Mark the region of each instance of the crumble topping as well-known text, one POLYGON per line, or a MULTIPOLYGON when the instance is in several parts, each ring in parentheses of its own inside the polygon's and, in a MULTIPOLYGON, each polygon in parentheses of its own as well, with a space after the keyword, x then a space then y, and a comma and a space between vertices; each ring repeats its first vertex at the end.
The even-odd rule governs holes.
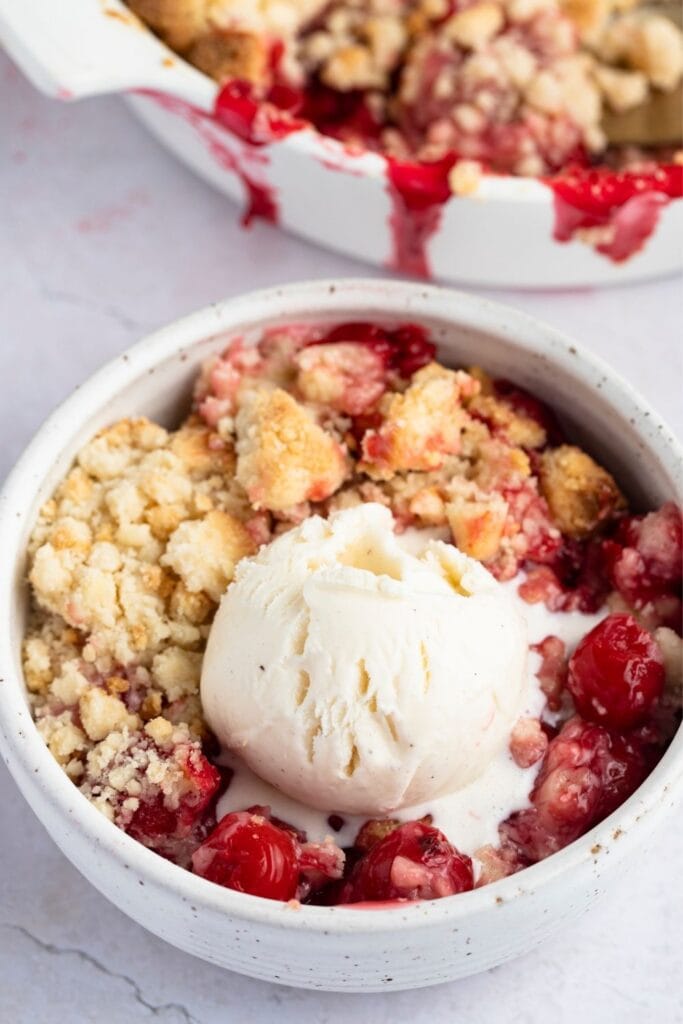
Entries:
POLYGON ((236 478, 245 490, 255 509, 282 511, 308 501, 321 501, 337 490, 347 475, 347 466, 343 448, 315 422, 307 409, 281 388, 273 391, 258 389, 247 393, 236 419, 237 450, 238 456, 236 478))
POLYGON ((399 471, 438 469, 446 456, 459 453, 461 445, 461 433, 468 417, 462 405, 462 398, 475 394, 478 390, 478 383, 466 373, 447 370, 434 362, 415 373, 406 392, 387 395, 380 403, 381 426, 375 430, 369 430, 363 437, 361 470, 376 479, 389 478, 399 471))
POLYGON ((611 475, 601 467, 586 453, 574 446, 564 445, 544 452, 541 457, 539 473, 540 487, 556 523, 562 532, 573 538, 580 538, 594 533, 603 518, 613 518, 615 513, 626 507, 626 502, 611 475))
MULTIPOLYGON (((272 50, 279 45, 285 49, 279 58, 287 64, 291 43, 297 33, 326 6, 325 0, 130 0, 128 6, 157 33, 172 48, 183 54, 202 71, 220 80, 227 78, 242 78, 257 82, 267 78, 272 50)), ((291 61, 293 74, 296 70, 291 61)))
POLYGON ((248 531, 241 521, 247 503, 234 477, 235 453, 221 440, 211 443, 211 431, 194 421, 172 435, 146 420, 122 421, 100 433, 78 456, 77 463, 41 512, 31 543, 32 562, 30 579, 44 609, 61 615, 66 623, 89 635, 85 657, 101 671, 135 661, 147 666, 153 655, 169 642, 193 650, 204 637, 206 616, 231 578, 236 561, 254 549, 248 531), (198 569, 189 549, 198 541, 207 549, 206 565, 198 569))

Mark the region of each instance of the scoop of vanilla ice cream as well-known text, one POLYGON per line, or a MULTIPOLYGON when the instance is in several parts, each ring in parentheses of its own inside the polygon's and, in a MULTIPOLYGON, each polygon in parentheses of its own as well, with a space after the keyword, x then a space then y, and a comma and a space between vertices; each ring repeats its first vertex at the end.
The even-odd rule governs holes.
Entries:
POLYGON ((525 624, 509 595, 480 564, 445 542, 430 540, 418 557, 403 550, 390 511, 377 504, 365 504, 324 519, 313 516, 240 564, 214 619, 203 664, 201 694, 206 720, 221 742, 279 790, 311 806, 332 811, 377 815, 415 804, 463 787, 482 774, 506 742, 519 711, 524 685, 527 644, 525 624))

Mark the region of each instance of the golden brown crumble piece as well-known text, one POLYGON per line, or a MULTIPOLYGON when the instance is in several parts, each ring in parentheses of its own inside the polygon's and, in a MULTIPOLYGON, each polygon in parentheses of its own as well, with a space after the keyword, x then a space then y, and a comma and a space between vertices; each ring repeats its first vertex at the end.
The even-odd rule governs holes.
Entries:
POLYGON ((208 13, 212 0, 127 0, 128 7, 152 28, 171 48, 182 51, 194 41, 206 28, 208 21, 208 13))
POLYGON ((219 82, 236 78, 258 83, 266 81, 273 70, 273 44, 283 48, 279 60, 279 70, 288 72, 293 79, 301 71, 291 52, 299 30, 325 6, 325 0, 130 0, 129 7, 158 35, 172 48, 179 52, 198 68, 219 82))
POLYGON ((595 79, 599 86, 605 100, 611 109, 616 112, 621 112, 629 110, 645 102, 649 88, 647 77, 642 72, 632 71, 604 66, 597 66, 594 72, 595 79))
POLYGON ((83 761, 91 745, 85 733, 74 721, 71 713, 66 710, 44 718, 38 718, 37 723, 38 730, 53 756, 69 777, 75 781, 79 781, 84 772, 83 761))
POLYGON ((517 487, 531 477, 531 463, 528 455, 523 449, 510 444, 498 437, 483 437, 478 439, 476 446, 470 454, 473 464, 471 476, 478 486, 487 492, 517 487))
POLYGON ((354 841, 354 847, 359 850, 365 853, 392 833, 399 827, 401 823, 398 819, 390 818, 382 819, 371 819, 365 822, 359 831, 354 841))
POLYGON ((626 506, 625 500, 611 475, 577 446, 563 445, 557 448, 547 450, 541 456, 539 473, 540 489, 547 502, 554 520, 561 531, 571 537, 580 539, 589 536, 604 522, 626 506))
POLYGON ((489 377, 477 367, 471 371, 480 384, 481 391, 468 402, 467 407, 470 412, 479 416, 494 429, 502 433, 510 444, 531 449, 543 448, 547 440, 546 430, 538 421, 520 411, 502 397, 496 396, 493 383, 489 377))
POLYGON ((201 36, 195 40, 186 52, 187 59, 200 70, 220 83, 232 79, 240 79, 258 83, 265 79, 268 63, 268 54, 263 40, 253 33, 233 30, 216 30, 201 36))
MULTIPOLYGON (((356 850, 366 853, 401 826, 402 822, 394 818, 383 818, 379 819, 370 819, 366 821, 357 834, 353 844, 356 850)), ((431 814, 426 814, 417 820, 426 825, 431 825, 433 819, 431 814)))
POLYGON ((470 417, 461 403, 464 398, 472 397, 478 390, 479 384, 465 372, 448 370, 432 362, 414 374, 406 392, 386 395, 380 404, 383 421, 379 429, 368 431, 362 440, 363 459, 359 467, 361 471, 376 479, 390 479, 395 473, 408 470, 433 470, 442 465, 446 456, 460 452, 462 432, 470 417))
POLYGON ((476 883, 477 888, 499 880, 508 876, 519 869, 519 865, 513 850, 488 845, 478 849, 474 855, 479 867, 479 873, 476 883))
POLYGON ((505 20, 502 6, 498 3, 483 0, 455 13, 447 20, 443 27, 446 37, 452 40, 465 49, 480 50, 501 30, 505 20))
MULTIPOLYGON (((76 630, 66 625, 59 616, 34 616, 34 618, 23 644, 23 661, 24 675, 30 694, 39 695, 38 700, 51 686, 55 687, 62 664, 71 660, 75 662, 81 655, 82 639, 76 630)), ((71 699, 65 698, 60 694, 59 699, 68 704, 74 704, 81 692, 77 691, 71 699)))
POLYGON ((324 84, 341 92, 359 89, 385 89, 389 86, 391 73, 395 70, 407 41, 407 30, 402 12, 397 8, 380 0, 368 0, 364 3, 333 3, 328 5, 315 30, 303 37, 298 48, 298 56, 304 68, 309 74, 316 73, 324 84))
POLYGON ((172 568, 190 592, 205 592, 213 601, 218 602, 234 574, 235 566, 240 559, 254 552, 254 545, 250 535, 242 523, 233 516, 218 509, 213 509, 202 519, 188 520, 180 524, 169 539, 166 551, 161 560, 163 565, 172 568), (197 554, 201 550, 202 556, 199 560, 197 554))
POLYGON ((298 371, 295 386, 298 394, 304 402, 326 406, 338 412, 354 416, 360 415, 373 408, 387 386, 387 371, 383 358, 368 347, 352 343, 336 342, 305 347, 294 356, 298 371))
POLYGON ((471 493, 459 495, 446 505, 446 514, 453 538, 457 547, 466 554, 481 561, 486 561, 497 555, 504 533, 508 510, 507 502, 498 494, 483 494, 474 484, 471 493))
POLYGON ((315 422, 308 410, 284 390, 254 389, 243 397, 236 419, 237 443, 237 480, 244 488, 254 508, 281 512, 307 501, 322 501, 339 488, 348 474, 347 460, 341 445, 315 422))
POLYGON ((92 687, 85 691, 79 699, 78 707, 81 721, 85 732, 90 739, 97 742, 103 739, 112 732, 126 727, 133 730, 140 726, 140 720, 138 716, 129 712, 123 701, 97 687, 92 687))

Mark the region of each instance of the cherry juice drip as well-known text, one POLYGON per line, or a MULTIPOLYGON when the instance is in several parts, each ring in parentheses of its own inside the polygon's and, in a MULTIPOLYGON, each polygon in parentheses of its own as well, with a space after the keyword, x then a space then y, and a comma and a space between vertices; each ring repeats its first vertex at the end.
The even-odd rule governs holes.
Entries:
POLYGON ((398 161, 391 158, 387 159, 388 192, 392 205, 389 223, 392 235, 393 249, 390 264, 391 268, 406 274, 427 278, 432 276, 427 253, 427 245, 440 225, 443 206, 452 195, 447 177, 457 159, 453 153, 436 162, 428 163, 398 161))
MULTIPOLYGON (((252 146, 262 146, 267 142, 266 131, 271 129, 274 137, 283 137, 286 133, 276 117, 271 119, 270 113, 264 118, 259 116, 260 105, 252 101, 252 107, 239 95, 235 96, 233 106, 224 98, 220 116, 208 114, 186 102, 171 96, 151 90, 139 90, 140 94, 149 97, 165 109, 181 117, 194 128, 218 164, 237 175, 245 189, 247 202, 242 218, 243 225, 247 226, 257 217, 275 224, 279 222, 279 211, 275 191, 253 168, 256 161, 246 152, 242 160, 231 150, 221 143, 211 126, 217 122, 252 146), (253 167, 246 166, 249 161, 253 167)), ((261 153, 258 157, 258 163, 262 166, 267 165, 267 157, 261 153)), ((299 130, 290 126, 289 131, 299 130)))

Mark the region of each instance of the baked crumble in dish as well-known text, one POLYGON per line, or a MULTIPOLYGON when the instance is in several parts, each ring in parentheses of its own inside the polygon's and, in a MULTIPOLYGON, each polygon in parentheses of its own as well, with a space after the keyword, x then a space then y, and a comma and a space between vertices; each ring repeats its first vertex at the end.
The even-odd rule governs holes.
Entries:
MULTIPOLYGON (((577 236, 617 262, 637 251, 654 228, 662 205, 683 193, 683 167, 675 144, 648 149, 631 145, 609 146, 602 126, 605 112, 621 113, 641 106, 651 94, 678 91, 683 73, 683 34, 657 7, 638 7, 638 0, 268 0, 130 0, 129 6, 174 49, 221 85, 215 108, 216 120, 256 146, 309 125, 349 146, 385 154, 389 184, 404 206, 403 217, 415 222, 438 210, 452 195, 474 194, 484 173, 540 178, 553 189, 556 209, 555 237, 562 242, 577 236)), ((424 266, 405 257, 399 269, 425 274, 424 266)), ((428 232, 425 224, 412 224, 412 233, 428 232)))
MULTIPOLYGON (((547 857, 586 833, 632 794, 659 760, 679 725, 681 709, 681 514, 674 504, 635 514, 609 472, 567 438, 551 409, 510 381, 492 379, 482 368, 450 369, 436 361, 436 348, 422 327, 353 322, 321 327, 298 324, 264 330, 256 346, 238 336, 205 365, 195 385, 192 414, 173 431, 140 417, 113 423, 84 446, 67 476, 41 510, 29 546, 32 611, 23 650, 24 672, 36 725, 54 757, 79 790, 114 824, 155 852, 219 885, 263 897, 328 905, 440 898, 487 884, 547 857), (472 561, 494 589, 504 588, 528 617, 528 707, 521 704, 492 773, 455 793, 381 817, 310 808, 284 799, 223 749, 206 724, 199 688, 205 649, 221 598, 233 580, 302 528, 320 529, 366 507, 392 523, 397 539, 439 536, 441 549, 472 561)), ((358 695, 376 702, 376 681, 366 671, 358 695)), ((351 779, 359 761, 354 747, 344 774, 351 779)), ((371 569, 377 576, 394 571, 384 565, 371 569)))

